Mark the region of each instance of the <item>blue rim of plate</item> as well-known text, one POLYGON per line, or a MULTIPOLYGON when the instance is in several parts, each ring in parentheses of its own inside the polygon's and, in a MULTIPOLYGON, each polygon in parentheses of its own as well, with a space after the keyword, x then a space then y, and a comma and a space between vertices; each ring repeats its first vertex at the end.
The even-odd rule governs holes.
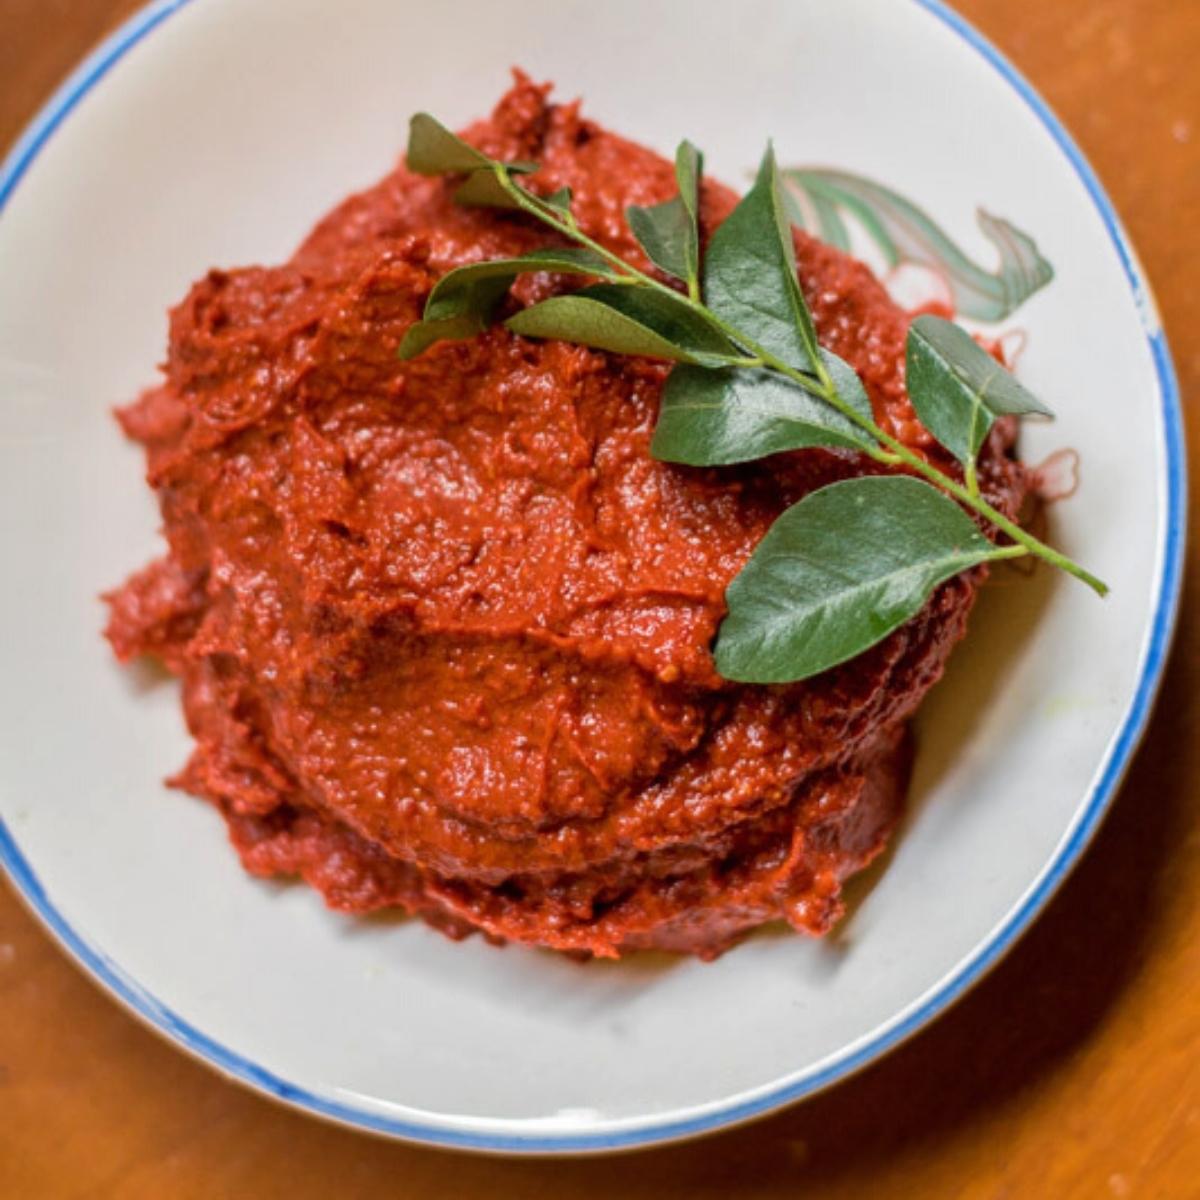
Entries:
MULTIPOLYGON (((136 1015, 162 1035, 227 1076, 303 1111, 355 1128, 423 1144, 479 1151, 544 1154, 633 1149, 689 1138, 746 1121, 813 1094, 854 1073, 925 1026, 975 984, 1011 948, 1050 899, 1087 846, 1111 802, 1144 731, 1163 672, 1179 605, 1186 522, 1186 464, 1178 386, 1165 333, 1149 315, 1154 303, 1115 210, 1089 163, 1048 105, 1008 60, 964 19, 939 0, 912 0, 975 50, 1025 102, 1072 165, 1102 219, 1132 290, 1158 378, 1166 453, 1167 517, 1154 615, 1136 691, 1098 779, 1069 836, 1019 907, 987 941, 930 995, 900 1019, 818 1069, 747 1100, 714 1106, 698 1115, 591 1134, 488 1133, 395 1118, 317 1095, 276 1075, 216 1041, 166 1007, 71 927, 48 895, 4 822, 0 818, 0 860, 23 900, 79 965, 136 1015)), ((0 214, 33 160, 72 110, 128 51, 192 0, 156 0, 131 18, 93 52, 62 85, 21 136, 0 168, 0 214)))

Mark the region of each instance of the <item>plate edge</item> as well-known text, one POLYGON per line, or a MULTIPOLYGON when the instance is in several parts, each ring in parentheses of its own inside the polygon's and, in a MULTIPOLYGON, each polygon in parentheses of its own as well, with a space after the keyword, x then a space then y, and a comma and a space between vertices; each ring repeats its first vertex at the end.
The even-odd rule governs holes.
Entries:
MULTIPOLYGON (((0 859, 20 899, 84 971, 148 1027, 224 1075, 302 1111, 349 1127, 425 1145, 525 1155, 554 1155, 645 1148, 724 1129, 764 1115, 843 1080, 919 1031, 983 978, 1015 944, 1047 904, 1089 844, 1111 803, 1146 727, 1161 681, 1179 610, 1186 529, 1186 466, 1179 389, 1165 332, 1157 322, 1152 293, 1128 237, 1093 168, 1051 108, 1026 79, 978 30, 941 0, 909 0, 967 43, 1019 96, 1073 167, 1109 234, 1133 294, 1157 378, 1162 411, 1161 444, 1166 471, 1160 483, 1165 519, 1158 546, 1158 585, 1139 665, 1137 686, 1086 800, 1054 857, 986 943, 905 1010, 858 1045, 804 1076, 745 1100, 713 1105, 708 1112, 590 1134, 536 1135, 485 1133, 394 1118, 312 1093, 281 1078, 209 1038, 158 1001, 73 929, 50 900, 4 821, 0 818, 0 859)), ((0 166, 0 215, 32 162, 70 112, 126 53, 192 0, 155 0, 121 25, 74 70, 18 138, 0 166)))

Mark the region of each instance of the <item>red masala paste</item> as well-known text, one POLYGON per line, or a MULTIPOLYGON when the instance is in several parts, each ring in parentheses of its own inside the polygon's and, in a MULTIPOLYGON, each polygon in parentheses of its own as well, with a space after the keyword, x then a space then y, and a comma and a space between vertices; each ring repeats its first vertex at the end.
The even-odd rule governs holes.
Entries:
MULTIPOLYGON (((181 677, 195 752, 175 782, 219 807, 245 867, 258 876, 298 875, 350 913, 398 906, 446 930, 609 956, 647 946, 715 956, 742 932, 774 918, 819 935, 838 917, 841 882, 879 852, 902 807, 908 759, 905 725, 962 632, 980 573, 945 584, 922 614, 863 657, 798 686, 734 686, 715 675, 709 647, 724 611, 723 591, 779 512, 815 487, 872 469, 852 453, 806 450, 737 469, 697 470, 657 462, 647 453, 667 366, 554 342, 527 341, 499 329, 400 363, 395 349, 437 278, 453 266, 545 245, 547 232, 516 216, 454 206, 448 181, 413 176, 402 165, 376 186, 339 204, 284 266, 209 272, 172 313, 165 381, 119 414, 126 432, 145 446, 169 551, 112 594, 108 635, 120 658, 153 653, 181 677)), ((520 77, 492 115, 465 135, 494 157, 540 161, 532 186, 544 193, 569 184, 584 231, 646 267, 622 217, 627 204, 660 202, 675 191, 670 163, 548 100, 548 90, 520 77)), ((936 453, 905 398, 902 356, 907 319, 861 264, 797 232, 799 272, 823 342, 861 371, 881 422, 909 444, 936 453)), ((1003 430, 994 434, 982 468, 988 497, 1011 513, 1025 486, 1003 430)), ((705 181, 702 222, 708 234, 736 202, 729 189, 705 181)), ((571 284, 540 276, 518 283, 514 307, 571 284)))

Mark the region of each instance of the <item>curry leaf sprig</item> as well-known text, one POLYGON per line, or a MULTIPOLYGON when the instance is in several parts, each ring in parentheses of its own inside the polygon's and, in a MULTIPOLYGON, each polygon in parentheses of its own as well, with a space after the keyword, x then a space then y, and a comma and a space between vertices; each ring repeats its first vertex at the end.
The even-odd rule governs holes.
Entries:
POLYGON ((895 472, 854 478, 815 490, 781 514, 727 590, 728 611, 713 649, 719 674, 744 682, 779 683, 803 679, 853 658, 917 614, 940 582, 979 564, 1026 555, 1040 557, 1105 595, 1107 586, 1087 570, 1023 529, 985 499, 978 482, 977 457, 997 416, 1051 413, 958 325, 927 314, 913 321, 906 342, 907 390, 920 421, 962 467, 962 479, 946 473, 881 427, 855 369, 819 344, 814 320, 798 281, 792 234, 773 152, 769 145, 754 184, 701 250, 699 201, 702 155, 686 140, 676 154, 677 195, 663 204, 627 209, 627 222, 649 259, 673 284, 640 269, 584 233, 573 214, 569 188, 541 197, 520 182, 536 164, 492 160, 423 112, 412 118, 407 165, 420 174, 461 176, 456 202, 524 212, 556 233, 562 242, 513 258, 475 263, 447 272, 430 292, 422 319, 408 330, 398 353, 412 359, 439 340, 474 337, 494 322, 516 277, 537 272, 582 276, 586 285, 526 307, 503 322, 510 331, 527 337, 560 339, 617 353, 666 359, 676 364, 666 382, 651 451, 659 460, 708 467, 745 462, 783 451, 820 447, 856 451, 895 472), (980 521, 1008 540, 1000 544, 980 531, 980 521))

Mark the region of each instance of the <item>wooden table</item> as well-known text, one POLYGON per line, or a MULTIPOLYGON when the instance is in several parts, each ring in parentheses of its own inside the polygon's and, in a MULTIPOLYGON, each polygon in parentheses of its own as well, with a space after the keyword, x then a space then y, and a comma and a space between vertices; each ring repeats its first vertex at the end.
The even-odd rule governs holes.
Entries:
MULTIPOLYGON (((705 1197, 1004 1198, 1200 1198, 1200 736, 1200 629, 1189 611, 1196 600, 1198 553, 1192 552, 1176 650, 1150 734, 1106 824, 1085 860, 1042 919, 998 970, 948 1015, 893 1055, 830 1092, 758 1124, 692 1144, 613 1159, 545 1163, 492 1160, 407 1148, 319 1123, 271 1104, 221 1079, 166 1045, 119 1010, 66 961, 7 891, 0 887, 0 1196, 16 1198, 365 1197, 705 1197)), ((1200 399, 1200 4, 1197 0, 959 0, 959 6, 1022 67, 1066 120, 1110 189, 1154 282, 1171 337, 1190 419, 1200 399)), ((102 34, 135 7, 129 0, 0 0, 0 147, 10 142, 58 80, 102 34)), ((1193 418, 1188 447, 1200 463, 1199 424, 1193 418)))

